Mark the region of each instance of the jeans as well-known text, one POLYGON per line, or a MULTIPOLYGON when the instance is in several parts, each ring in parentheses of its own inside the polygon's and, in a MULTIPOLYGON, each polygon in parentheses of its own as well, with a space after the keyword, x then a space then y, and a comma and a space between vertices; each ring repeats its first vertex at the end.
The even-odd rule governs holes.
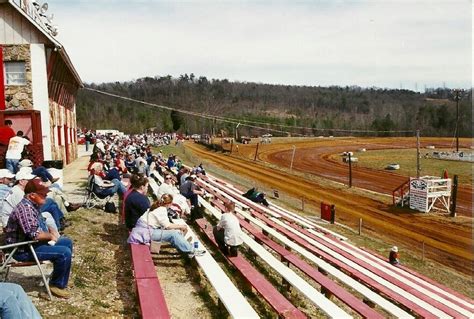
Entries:
POLYGON ((86 152, 88 152, 90 143, 91 142, 87 141, 86 140, 85 145, 86 152))
POLYGON ((18 164, 20 160, 18 159, 6 159, 5 163, 6 169, 8 169, 11 173, 16 174, 18 170, 18 164))
POLYGON ((120 194, 118 195, 123 195, 126 191, 127 190, 125 186, 118 180, 114 179, 110 181, 115 185, 111 187, 101 188, 97 188, 99 187, 94 188, 94 193, 95 193, 101 197, 105 198, 105 197, 114 195, 116 193, 120 194))
MULTIPOLYGON (((51 277, 50 284, 63 289, 67 287, 70 274, 72 257, 73 245, 72 240, 67 237, 61 236, 54 246, 51 246, 44 242, 34 247, 36 253, 39 260, 50 260, 53 264, 53 272, 51 277)), ((34 258, 29 250, 24 252, 15 254, 14 259, 21 261, 34 261, 34 258)))
POLYGON ((38 168, 33 169, 32 174, 38 176, 36 177, 40 177, 43 182, 45 182, 52 181, 53 177, 47 170, 45 167, 41 166, 37 167, 38 168))
POLYGON ((21 286, 16 284, 10 283, 0 283, 0 317, 4 319, 29 318, 36 319, 41 317, 41 316, 21 286))
POLYGON ((53 199, 47 197, 44 204, 40 207, 40 211, 41 213, 46 212, 50 213, 52 216, 56 224, 58 229, 62 227, 61 226, 60 220, 64 218, 64 214, 63 213, 59 207, 53 199))
POLYGON ((161 241, 168 242, 179 251, 183 253, 189 253, 193 252, 193 248, 189 242, 185 240, 184 236, 177 230, 170 230, 154 229, 151 234, 151 239, 154 241, 161 241))

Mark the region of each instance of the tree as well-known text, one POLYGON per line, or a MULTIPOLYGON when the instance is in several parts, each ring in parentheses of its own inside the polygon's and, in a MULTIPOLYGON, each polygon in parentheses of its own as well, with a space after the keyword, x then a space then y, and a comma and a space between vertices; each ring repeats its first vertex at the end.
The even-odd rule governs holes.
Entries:
POLYGON ((172 123, 172 126, 174 131, 178 131, 184 123, 184 121, 180 113, 174 110, 172 110, 170 115, 172 123))

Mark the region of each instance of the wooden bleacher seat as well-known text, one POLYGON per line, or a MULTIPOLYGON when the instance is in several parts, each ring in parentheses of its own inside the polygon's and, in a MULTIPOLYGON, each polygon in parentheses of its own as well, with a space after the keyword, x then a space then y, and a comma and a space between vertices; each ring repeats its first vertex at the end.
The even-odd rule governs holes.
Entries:
MULTIPOLYGON (((306 316, 285 298, 274 286, 245 259, 239 255, 240 256, 228 258, 229 260, 241 274, 252 286, 259 293, 262 298, 266 300, 269 304, 278 314, 280 318, 306 318, 306 316)), ((203 232, 214 245, 216 247, 218 247, 212 232, 212 225, 203 219, 197 219, 197 223, 203 232)))
POLYGON ((169 312, 163 292, 155 269, 149 247, 145 245, 130 244, 135 280, 142 318, 146 319, 163 318, 170 318, 169 312))

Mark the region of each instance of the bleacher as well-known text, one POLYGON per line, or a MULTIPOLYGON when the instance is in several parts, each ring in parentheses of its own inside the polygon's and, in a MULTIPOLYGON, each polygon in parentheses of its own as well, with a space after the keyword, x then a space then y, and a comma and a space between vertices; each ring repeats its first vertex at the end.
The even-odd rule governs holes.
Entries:
MULTIPOLYGON (((249 260, 241 254, 237 257, 226 257, 226 261, 239 272, 239 276, 265 301, 278 317, 287 318, 304 318, 305 314, 281 293, 282 289, 291 289, 297 292, 300 297, 312 303, 328 317, 343 318, 358 315, 365 318, 380 318, 390 316, 405 318, 423 317, 428 318, 473 318, 473 301, 403 266, 396 267, 388 263, 386 259, 354 246, 344 237, 292 212, 272 204, 268 207, 261 206, 243 197, 241 190, 226 182, 207 175, 198 179, 198 185, 213 196, 208 201, 199 196, 199 203, 205 208, 206 218, 196 221, 201 235, 216 250, 216 245, 212 232, 212 224, 220 218, 224 200, 231 200, 235 202, 237 215, 244 233, 243 238, 245 248, 250 252, 273 273, 282 278, 282 286, 275 286, 255 267, 253 259, 249 260)), ((232 317, 241 318, 259 317, 257 313, 215 260, 209 250, 204 256, 196 258, 197 264, 205 274, 210 284, 215 290, 221 303, 232 317)), ((163 182, 162 176, 153 171, 153 180, 150 185, 154 193, 158 188, 158 184, 163 182)), ((190 230, 193 239, 200 242, 201 247, 205 247, 194 232, 190 230)), ((160 306, 166 308, 166 302, 160 306)), ((181 219, 177 223, 185 223, 181 219)))

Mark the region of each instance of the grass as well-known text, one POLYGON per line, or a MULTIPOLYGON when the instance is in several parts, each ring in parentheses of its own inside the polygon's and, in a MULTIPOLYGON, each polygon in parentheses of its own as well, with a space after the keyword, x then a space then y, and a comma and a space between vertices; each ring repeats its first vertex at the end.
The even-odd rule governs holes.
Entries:
MULTIPOLYGON (((395 172, 398 174, 408 176, 416 176, 416 150, 412 149, 399 149, 395 150, 373 150, 365 152, 358 152, 353 155, 358 158, 358 166, 380 170, 384 170, 387 165, 392 163, 396 163, 400 164, 400 169, 395 172)), ((473 164, 469 162, 453 161, 433 159, 422 156, 420 160, 421 172, 421 176, 429 175, 432 176, 442 176, 444 170, 447 169, 450 177, 458 175, 460 183, 472 185, 472 170, 473 164)), ((340 155, 333 155, 333 158, 340 160, 340 155)), ((423 155, 427 153, 425 149, 420 153, 423 155)), ((471 150, 462 150, 461 151, 467 152, 471 150)))

